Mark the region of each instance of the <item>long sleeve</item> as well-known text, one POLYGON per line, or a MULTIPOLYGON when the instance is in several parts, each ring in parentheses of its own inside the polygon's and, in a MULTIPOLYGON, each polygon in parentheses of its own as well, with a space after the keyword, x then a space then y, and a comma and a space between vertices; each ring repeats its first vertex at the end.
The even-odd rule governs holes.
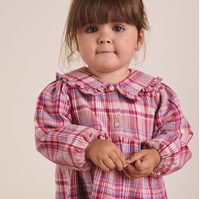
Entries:
POLYGON ((180 104, 178 99, 175 93, 169 87, 165 85, 165 89, 161 90, 160 103, 159 108, 156 114, 155 120, 155 124, 153 138, 145 142, 143 148, 153 148, 157 150, 160 154, 161 159, 160 163, 150 175, 154 177, 159 177, 163 175, 166 175, 178 170, 183 167, 186 162, 191 158, 191 152, 188 146, 188 142, 192 137, 194 135, 188 122, 185 118, 180 108, 180 104))
POLYGON ((35 138, 37 150, 44 156, 48 159, 55 163, 59 165, 65 166, 66 168, 85 171, 90 169, 92 163, 85 161, 85 150, 89 143, 98 136, 98 131, 92 128, 72 124, 73 119, 70 114, 71 110, 72 112, 69 97, 66 91, 66 87, 60 79, 48 85, 41 93, 38 98, 36 109, 35 118, 35 138))

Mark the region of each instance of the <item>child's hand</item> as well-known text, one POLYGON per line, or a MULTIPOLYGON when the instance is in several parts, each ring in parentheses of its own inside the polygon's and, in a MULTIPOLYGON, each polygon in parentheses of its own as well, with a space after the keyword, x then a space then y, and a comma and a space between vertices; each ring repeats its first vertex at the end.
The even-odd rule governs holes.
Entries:
POLYGON ((127 165, 124 156, 119 148, 113 143, 111 141, 105 140, 96 139, 91 142, 86 149, 86 159, 90 159, 94 164, 98 166, 104 171, 109 171, 110 169, 114 169, 115 167, 119 170, 121 171, 127 165))
POLYGON ((149 175, 159 163, 160 161, 160 156, 156 149, 143 149, 131 156, 127 161, 128 164, 124 170, 123 170, 125 175, 129 178, 132 179, 140 178, 141 177, 145 177, 149 175))

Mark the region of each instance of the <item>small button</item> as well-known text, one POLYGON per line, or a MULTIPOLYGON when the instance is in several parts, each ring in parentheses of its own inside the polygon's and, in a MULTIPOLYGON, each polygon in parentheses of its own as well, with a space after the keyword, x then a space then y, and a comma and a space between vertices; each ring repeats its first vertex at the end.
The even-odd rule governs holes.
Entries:
POLYGON ((115 89, 115 88, 112 84, 109 88, 110 91, 114 91, 115 89))
POLYGON ((119 121, 115 121, 114 123, 114 127, 119 127, 120 125, 119 121))

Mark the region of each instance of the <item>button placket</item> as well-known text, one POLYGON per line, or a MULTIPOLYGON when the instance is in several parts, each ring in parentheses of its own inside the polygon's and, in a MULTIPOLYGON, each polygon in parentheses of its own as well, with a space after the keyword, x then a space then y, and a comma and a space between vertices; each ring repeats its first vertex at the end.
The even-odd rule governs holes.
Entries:
MULTIPOLYGON (((113 123, 112 124, 114 128, 117 128, 120 127, 120 123, 119 120, 117 120, 117 118, 116 118, 116 113, 113 113, 115 116, 113 117, 114 120, 113 120, 113 123), (115 119, 114 118, 115 118, 115 119)), ((114 85, 111 85, 108 87, 108 89, 111 92, 115 91, 116 89, 114 85)), ((112 104, 112 107, 114 105, 115 106, 115 104, 112 104)), ((111 95, 113 95, 111 94, 111 95)), ((114 108, 114 107, 113 107, 114 108)), ((118 117, 118 116, 117 116, 118 117)))

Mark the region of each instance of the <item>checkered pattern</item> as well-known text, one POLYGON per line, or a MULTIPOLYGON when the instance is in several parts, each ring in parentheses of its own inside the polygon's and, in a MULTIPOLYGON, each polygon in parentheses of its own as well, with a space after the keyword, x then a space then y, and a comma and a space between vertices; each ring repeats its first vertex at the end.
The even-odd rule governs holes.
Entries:
POLYGON ((167 197, 162 176, 173 172, 181 168, 191 158, 191 152, 187 145, 193 134, 187 121, 181 112, 179 101, 175 93, 168 86, 161 82, 161 78, 154 78, 140 71, 133 70, 127 79, 117 84, 104 83, 88 73, 86 68, 81 68, 64 75, 57 74, 57 79, 46 87, 41 93, 38 99, 35 116, 35 134, 37 150, 48 159, 56 164, 56 199, 131 199, 166 199, 167 197), (88 145, 94 139, 106 139, 110 140, 118 146, 127 158, 139 150, 146 148, 154 148, 160 153, 161 161, 157 168, 147 177, 134 180, 127 178, 123 173, 115 169, 105 172, 91 162, 85 159, 85 150, 88 145))

